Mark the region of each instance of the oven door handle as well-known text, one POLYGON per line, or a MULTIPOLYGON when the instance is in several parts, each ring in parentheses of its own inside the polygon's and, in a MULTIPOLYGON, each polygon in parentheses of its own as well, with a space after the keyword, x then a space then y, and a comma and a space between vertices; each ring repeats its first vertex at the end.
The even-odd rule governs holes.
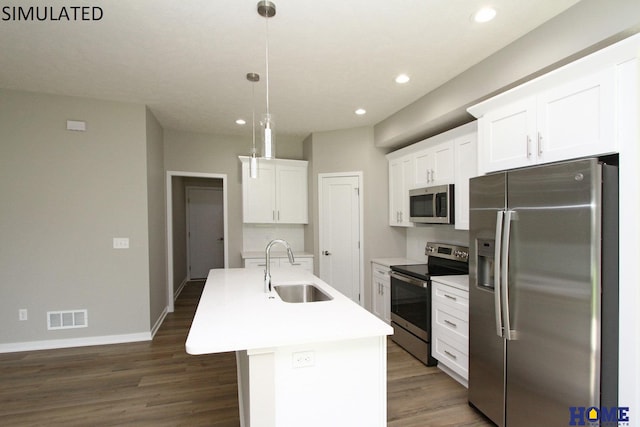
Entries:
POLYGON ((393 271, 389 272, 390 277, 415 286, 423 288, 427 288, 429 283, 415 278, 400 274, 393 271))

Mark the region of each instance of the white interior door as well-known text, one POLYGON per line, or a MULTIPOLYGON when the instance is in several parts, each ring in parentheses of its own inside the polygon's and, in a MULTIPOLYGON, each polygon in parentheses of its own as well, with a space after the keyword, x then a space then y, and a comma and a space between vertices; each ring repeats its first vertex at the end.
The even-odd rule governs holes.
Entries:
POLYGON ((223 192, 221 188, 189 187, 187 191, 187 211, 189 279, 206 278, 210 269, 224 267, 224 217, 223 192))
POLYGON ((362 261, 360 245, 361 219, 360 194, 360 176, 356 174, 352 175, 319 174, 319 245, 320 278, 354 301, 360 304, 361 284, 361 265, 362 261))

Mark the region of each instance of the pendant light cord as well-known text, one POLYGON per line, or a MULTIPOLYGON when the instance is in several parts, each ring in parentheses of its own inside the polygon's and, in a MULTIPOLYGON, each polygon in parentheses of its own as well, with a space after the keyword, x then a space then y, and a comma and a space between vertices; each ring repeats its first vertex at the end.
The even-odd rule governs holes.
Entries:
POLYGON ((265 56, 266 70, 266 111, 268 115, 270 113, 269 106, 269 37, 268 22, 269 18, 265 16, 266 37, 265 52, 266 52, 265 56))

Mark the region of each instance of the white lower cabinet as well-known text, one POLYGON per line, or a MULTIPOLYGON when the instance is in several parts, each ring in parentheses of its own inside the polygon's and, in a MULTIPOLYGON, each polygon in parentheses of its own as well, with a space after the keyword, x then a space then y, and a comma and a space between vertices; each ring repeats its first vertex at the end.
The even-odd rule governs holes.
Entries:
POLYGON ((445 284, 437 282, 437 278, 433 278, 432 287, 432 354, 438 361, 438 367, 450 375, 466 387, 468 379, 468 292, 445 284))
POLYGON ((390 324, 390 310, 391 306, 390 297, 390 278, 389 274, 390 268, 384 265, 372 262, 372 303, 373 313, 381 319, 390 324))
MULTIPOLYGON (((271 268, 301 268, 308 271, 313 272, 313 258, 309 257, 295 257, 295 261, 293 265, 291 265, 287 257, 271 257, 270 261, 271 265, 271 268)), ((248 258, 244 260, 244 268, 260 268, 264 269, 266 265, 265 258, 248 258)))

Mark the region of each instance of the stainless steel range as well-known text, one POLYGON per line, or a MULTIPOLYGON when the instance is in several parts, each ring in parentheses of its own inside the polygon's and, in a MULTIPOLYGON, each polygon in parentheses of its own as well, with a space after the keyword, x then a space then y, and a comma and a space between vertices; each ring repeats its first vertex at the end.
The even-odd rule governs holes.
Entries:
POLYGON ((428 256, 426 264, 398 265, 391 266, 391 324, 394 330, 393 341, 400 345, 425 364, 429 366, 434 366, 437 362, 431 355, 431 277, 435 276, 456 275, 463 275, 468 274, 468 265, 469 249, 465 247, 440 243, 427 243, 424 253, 428 256))

